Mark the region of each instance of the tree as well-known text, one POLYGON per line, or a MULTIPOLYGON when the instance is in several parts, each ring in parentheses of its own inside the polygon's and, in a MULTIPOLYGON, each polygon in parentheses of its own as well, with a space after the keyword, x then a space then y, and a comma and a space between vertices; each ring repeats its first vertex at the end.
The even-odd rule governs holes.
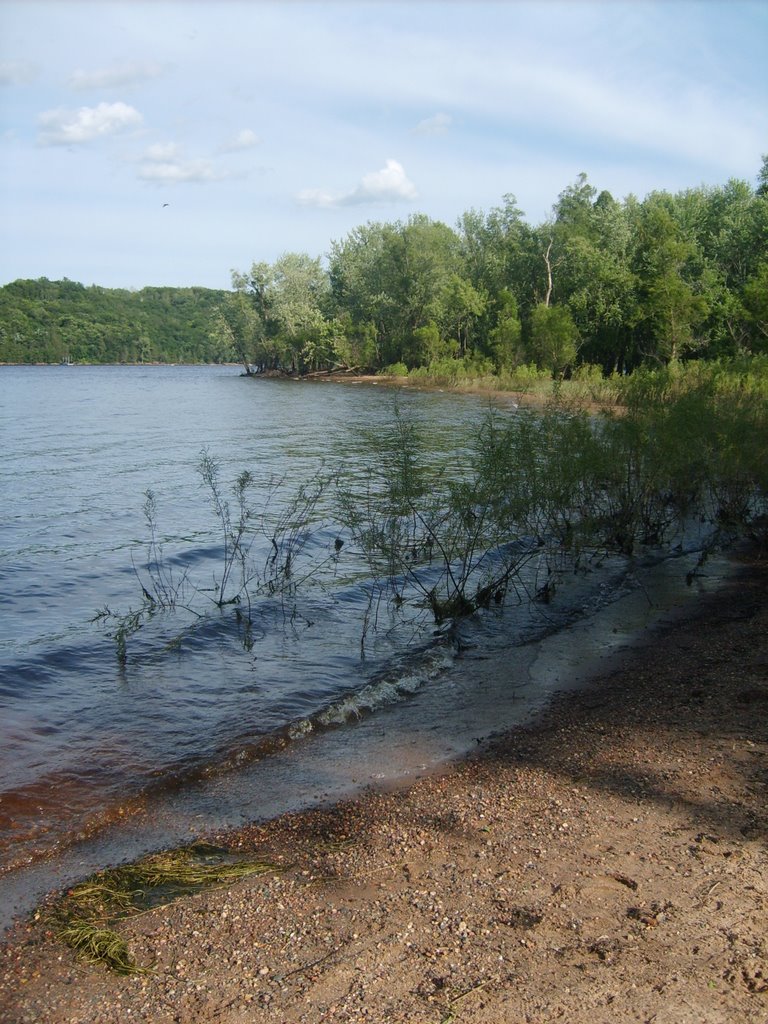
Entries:
POLYGON ((376 328, 371 322, 354 324, 348 313, 343 313, 329 320, 328 328, 330 332, 332 347, 340 366, 357 370, 372 370, 377 368, 376 328))
POLYGON ((592 202, 596 193, 595 188, 587 183, 587 175, 582 171, 573 186, 569 186, 559 194, 558 200, 554 207, 554 221, 543 225, 539 231, 543 250, 542 257, 546 272, 543 305, 550 306, 555 286, 554 271, 563 263, 566 246, 572 237, 590 238, 592 233, 592 202))
POLYGON ((338 319, 353 336, 364 336, 373 340, 375 365, 380 366, 395 357, 393 336, 397 314, 396 282, 392 254, 398 227, 379 223, 369 223, 353 229, 342 242, 332 242, 329 260, 329 274, 332 302, 338 319))
POLYGON ((641 313, 645 328, 645 354, 662 362, 674 362, 693 349, 705 347, 707 339, 697 334, 697 329, 704 321, 709 310, 709 303, 703 292, 702 284, 712 285, 712 278, 702 276, 707 263, 691 232, 690 217, 687 236, 680 211, 682 206, 671 194, 653 193, 643 202, 636 231, 636 263, 639 282, 641 313))
POLYGON ((755 274, 745 285, 742 295, 742 300, 747 319, 752 329, 754 338, 752 346, 753 351, 768 352, 768 259, 759 265, 755 274))
POLYGON ((575 361, 578 349, 578 332, 568 307, 559 305, 548 306, 540 302, 532 311, 530 328, 532 352, 539 366, 550 370, 555 379, 561 379, 563 374, 575 361))
POLYGON ((442 338, 438 327, 433 321, 414 330, 411 344, 406 347, 403 352, 403 360, 408 367, 432 364, 440 360, 453 358, 458 355, 458 342, 447 341, 442 338))
POLYGON ((759 173, 758 171, 756 194, 762 197, 768 197, 768 154, 763 154, 762 159, 762 163, 759 173))
POLYGON ((490 353, 497 371, 510 370, 524 361, 524 355, 521 344, 521 324, 515 297, 510 291, 503 289, 499 297, 499 308, 495 325, 489 333, 489 345, 490 353))
POLYGON ((703 296, 695 293, 691 285, 682 278, 676 262, 685 251, 676 247, 667 250, 669 266, 654 277, 648 287, 646 306, 650 317, 656 328, 656 357, 674 363, 687 351, 696 345, 695 327, 704 320, 708 310, 708 304, 703 296))
MULTIPOLYGON (((589 238, 593 224, 593 204, 598 191, 588 181, 586 173, 581 172, 573 185, 567 187, 559 194, 557 202, 554 207, 555 223, 558 230, 564 229, 569 234, 578 234, 589 238)), ((607 193, 602 193, 601 198, 607 193)))
POLYGON ((768 237, 768 203, 755 194, 747 182, 731 179, 722 187, 702 190, 705 206, 705 218, 700 236, 696 238, 710 264, 718 269, 727 287, 732 290, 740 289, 753 271, 768 237))
POLYGON ((220 337, 225 338, 238 360, 243 364, 246 374, 252 374, 252 364, 258 361, 258 340, 261 333, 261 327, 255 307, 247 293, 245 283, 240 275, 233 273, 234 292, 227 295, 218 308, 214 331, 220 337))
POLYGON ((457 341, 460 355, 465 355, 472 348, 473 328, 484 312, 487 300, 485 295, 473 286, 469 280, 454 272, 445 283, 439 298, 439 308, 441 316, 442 335, 444 339, 457 341))
POLYGON ((136 291, 83 285, 66 279, 59 281, 40 279, 15 282, 0 288, 0 361, 29 362, 58 362, 67 355, 76 363, 132 362, 138 359, 174 362, 212 362, 232 357, 229 343, 222 347, 221 336, 212 337, 212 321, 227 292, 202 288, 146 288, 136 291))
POLYGON ((234 294, 223 308, 222 315, 233 341, 260 369, 303 371, 333 362, 333 331, 326 321, 324 310, 329 292, 328 278, 319 261, 303 253, 285 253, 272 265, 262 262, 253 264, 249 274, 233 272, 234 294))
MULTIPOLYGON (((414 332, 432 323, 436 324, 444 341, 452 326, 451 317, 457 310, 450 308, 454 275, 459 275, 461 268, 459 238, 447 225, 418 214, 403 224, 369 224, 352 232, 343 242, 332 245, 330 260, 331 290, 338 315, 348 314, 355 326, 366 323, 375 325, 379 365, 419 358, 414 347, 414 332)), ((466 315, 466 305, 459 317, 466 315)))
POLYGON ((330 356, 326 342, 329 336, 325 328, 325 319, 322 307, 329 288, 327 276, 321 265, 320 259, 313 259, 304 253, 285 253, 273 265, 268 290, 269 304, 280 335, 286 343, 286 354, 292 370, 302 372, 308 368, 316 369, 329 360, 330 356))
POLYGON ((460 262, 458 236, 446 225, 421 214, 410 218, 400 233, 400 243, 397 248, 397 281, 406 337, 418 328, 434 322, 440 326, 443 338, 450 329, 450 316, 449 303, 453 301, 454 309, 462 304, 462 296, 456 297, 457 280, 459 291, 462 287, 458 277, 460 262))
POLYGON ((633 337, 632 333, 637 317, 636 279, 630 263, 631 233, 625 209, 603 190, 594 203, 586 233, 570 236, 564 246, 564 255, 560 275, 563 291, 582 339, 581 357, 588 361, 602 364, 607 371, 632 362, 633 337))
MULTIPOLYGON (((513 292, 519 304, 523 293, 528 291, 527 276, 531 230, 525 222, 513 194, 503 196, 503 205, 492 209, 487 215, 473 209, 462 215, 458 225, 463 272, 478 291, 487 295, 492 305, 504 289, 513 292)), ((496 313, 495 309, 489 308, 488 313, 496 313)))

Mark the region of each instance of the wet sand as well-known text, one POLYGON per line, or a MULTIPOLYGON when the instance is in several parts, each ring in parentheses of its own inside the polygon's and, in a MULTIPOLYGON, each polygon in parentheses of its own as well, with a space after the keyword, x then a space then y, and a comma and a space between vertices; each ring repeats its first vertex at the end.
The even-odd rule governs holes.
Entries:
POLYGON ((639 646, 619 654, 586 691, 564 694, 533 724, 508 733, 462 763, 404 789, 370 792, 332 807, 208 837, 276 862, 283 870, 178 901, 120 924, 138 960, 155 968, 150 975, 124 979, 80 962, 37 921, 19 923, 0 956, 0 1019, 17 1024, 131 1020, 188 1024, 256 1022, 535 1022, 766 1023, 768 1010, 768 565, 750 559, 719 593, 708 595, 676 621, 647 631, 639 646))

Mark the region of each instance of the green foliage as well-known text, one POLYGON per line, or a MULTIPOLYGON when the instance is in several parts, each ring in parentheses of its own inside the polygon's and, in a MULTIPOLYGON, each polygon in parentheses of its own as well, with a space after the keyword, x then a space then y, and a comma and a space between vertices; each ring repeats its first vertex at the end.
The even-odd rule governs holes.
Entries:
POLYGON ((547 306, 540 302, 532 311, 530 331, 531 337, 531 351, 540 367, 550 370, 553 378, 561 378, 564 372, 574 363, 577 353, 578 332, 569 309, 563 306, 547 306))
POLYGON ((383 367, 379 372, 383 376, 406 377, 410 374, 408 368, 403 362, 396 362, 383 367))
POLYGON ((742 293, 742 301, 745 317, 752 328, 757 340, 753 346, 756 351, 768 352, 768 259, 759 264, 755 272, 745 283, 742 293))
POLYGON ((339 313, 347 315, 352 325, 369 324, 374 327, 379 366, 399 362, 416 365, 433 357, 433 352, 419 350, 423 340, 415 333, 432 325, 437 327, 441 343, 454 341, 466 346, 484 299, 462 273, 460 242, 456 233, 446 225, 418 214, 404 223, 370 224, 354 230, 343 241, 332 244, 329 260, 329 274, 333 304, 339 313))
POLYGON ((534 363, 525 363, 517 366, 512 370, 499 375, 500 385, 508 390, 527 393, 533 390, 541 390, 543 385, 548 384, 551 380, 551 374, 547 369, 542 370, 534 363))
POLYGON ((105 625, 108 637, 114 641, 119 666, 123 671, 128 666, 128 641, 158 614, 183 610, 193 623, 168 644, 176 648, 184 636, 207 618, 213 604, 220 613, 233 607, 237 630, 246 649, 252 649, 252 599, 259 595, 287 602, 328 563, 334 563, 334 555, 328 555, 319 566, 305 553, 309 542, 318 527, 316 509, 332 478, 321 472, 286 495, 283 480, 271 480, 256 503, 252 499, 253 476, 248 470, 240 472, 227 491, 221 480, 220 462, 205 449, 196 468, 221 537, 221 566, 211 581, 193 580, 186 568, 179 574, 171 560, 165 558, 162 545, 158 540, 158 509, 153 491, 146 491, 143 511, 148 532, 146 563, 142 570, 133 565, 141 596, 141 606, 118 612, 106 607, 97 612, 92 621, 105 625))
MULTIPOLYGON (((327 318, 326 311, 329 283, 318 259, 312 259, 307 254, 286 252, 273 264, 255 263, 248 274, 235 271, 232 276, 237 308, 237 329, 234 333, 241 359, 249 370, 254 365, 257 371, 278 371, 302 373, 325 366, 334 359, 333 339, 339 335, 340 321, 327 318)), ((230 339, 233 334, 229 317, 220 317, 219 326, 230 339)))
POLYGON ((0 288, 0 363, 58 363, 67 358, 76 363, 130 363, 146 361, 189 363, 233 361, 239 357, 230 339, 212 336, 212 324, 218 310, 227 297, 225 292, 202 288, 145 288, 139 291, 90 287, 66 280, 52 281, 44 279, 17 281, 0 288))
MULTIPOLYGON (((490 358, 474 354, 463 359, 453 358, 436 360, 427 366, 415 367, 408 372, 408 380, 423 386, 465 388, 487 391, 501 391, 548 396, 552 389, 552 376, 549 370, 541 369, 534 364, 522 364, 511 370, 498 372, 490 358)), ((605 385, 605 399, 613 403, 615 396, 614 388, 605 385)), ((577 398, 582 396, 583 392, 574 390, 570 382, 564 382, 563 387, 577 398)))
POLYGON ((584 402, 593 402, 603 405, 612 405, 616 399, 616 387, 614 378, 606 378, 602 366, 590 363, 582 363, 573 370, 568 391, 571 398, 584 402))
POLYGON ((432 453, 412 423, 398 419, 389 436, 379 437, 365 479, 347 480, 340 490, 341 516, 367 559, 378 590, 397 608, 429 609, 437 624, 471 614, 493 603, 503 603, 508 591, 523 588, 521 568, 534 558, 543 566, 535 593, 540 600, 553 600, 557 571, 583 569, 591 559, 609 551, 629 558, 642 549, 667 550, 683 539, 688 525, 695 522, 704 533, 702 559, 709 547, 747 533, 764 541, 768 496, 768 397, 764 364, 750 382, 734 365, 680 371, 674 367, 638 373, 625 396, 628 405, 618 414, 605 414, 599 419, 555 405, 541 414, 489 415, 469 437, 448 446, 454 457, 432 453))
POLYGON ((298 374, 342 368, 376 371, 400 363, 413 370, 457 360, 490 359, 499 377, 534 359, 559 379, 583 362, 602 366, 605 375, 629 373, 643 365, 768 352, 768 196, 764 161, 755 188, 744 180, 618 201, 580 175, 559 194, 550 219, 537 226, 527 225, 512 195, 487 213, 467 210, 454 228, 419 213, 402 222, 364 224, 331 245, 326 264, 303 253, 285 253, 272 264, 254 263, 248 272, 234 272, 230 293, 201 289, 147 288, 134 292, 83 286, 73 281, 16 281, 0 289, 0 362, 40 362, 241 361, 247 370, 298 374))
POLYGON ((232 293, 225 296, 214 312, 212 329, 230 348, 238 360, 243 363, 246 373, 250 373, 252 361, 263 332, 262 324, 243 289, 239 288, 232 293))
POLYGON ((488 344, 497 372, 507 371, 525 361, 521 344, 522 328, 518 312, 517 302, 513 294, 504 288, 499 296, 499 306, 494 327, 490 330, 488 344))
POLYGON ((338 494, 342 519, 368 562, 375 584, 371 602, 384 593, 397 608, 409 604, 428 609, 438 624, 471 614, 479 608, 504 601, 508 580, 531 555, 527 547, 508 544, 508 520, 499 514, 497 464, 505 459, 500 435, 490 419, 473 439, 461 465, 441 465, 425 447, 413 424, 398 417, 389 435, 378 438, 374 460, 361 482, 360 474, 341 483, 338 494))
POLYGON ((354 325, 349 314, 344 314, 332 320, 331 344, 334 355, 334 366, 338 365, 352 370, 361 371, 375 370, 378 366, 375 325, 369 322, 354 325))
MULTIPOLYGON (((136 572, 143 598, 141 607, 118 616, 106 608, 98 617, 109 624, 122 669, 128 664, 128 640, 154 616, 184 608, 200 621, 207 612, 233 613, 246 648, 250 650, 251 606, 255 596, 292 601, 309 581, 331 586, 343 559, 364 557, 372 584, 362 637, 375 625, 382 601, 400 618, 430 616, 440 625, 506 601, 508 594, 554 600, 558 573, 587 571, 590 561, 609 552, 631 559, 646 547, 663 554, 687 538, 692 524, 702 539, 702 559, 713 546, 747 534, 765 545, 768 536, 768 356, 640 368, 632 374, 604 377, 600 366, 582 366, 571 381, 558 381, 555 397, 540 413, 520 410, 489 413, 480 423, 458 427, 456 436, 427 437, 409 420, 397 416, 390 430, 378 430, 368 438, 367 458, 351 471, 320 475, 286 495, 278 482, 253 503, 250 472, 244 471, 225 489, 217 461, 204 451, 198 470, 222 537, 222 563, 210 589, 173 573, 158 541, 155 495, 147 491, 144 512, 149 532, 146 566, 136 572), (606 411, 596 417, 583 409, 584 396, 600 399, 606 411), (522 569, 533 562, 538 567, 533 589, 522 569), (328 495, 338 496, 336 511, 329 509, 328 495), (308 542, 322 533, 327 538, 320 545, 308 542)), ((409 375, 415 382, 448 384, 480 379, 493 368, 483 356, 443 361, 409 375)), ((503 384, 552 390, 551 374, 532 366, 519 366, 503 384)), ((362 579, 357 561, 347 579, 362 579)))
POLYGON ((225 604, 239 602, 242 594, 246 594, 251 577, 248 564, 248 556, 252 540, 249 536, 249 526, 254 513, 248 503, 249 491, 254 481, 249 471, 243 471, 237 478, 231 490, 237 506, 233 517, 229 502, 224 495, 220 479, 220 464, 206 449, 201 455, 198 471, 208 495, 222 534, 223 548, 222 575, 220 579, 216 580, 214 586, 216 604, 220 607, 225 604), (241 570, 238 590, 232 598, 228 597, 228 586, 236 565, 241 570))
POLYGON ((469 280, 454 272, 444 284, 441 292, 439 305, 435 312, 440 319, 443 337, 455 341, 459 352, 465 356, 472 349, 478 323, 485 310, 487 299, 485 293, 475 288, 469 280))
POLYGON ((437 326, 433 321, 424 326, 416 329, 413 333, 412 345, 407 348, 408 363, 413 367, 418 367, 432 364, 437 361, 454 358, 458 355, 459 343, 443 340, 437 326))
POLYGON ((455 387, 461 385, 469 386, 485 383, 492 388, 496 385, 493 363, 488 359, 479 355, 470 355, 463 358, 450 358, 437 359, 424 366, 413 369, 409 372, 409 379, 427 385, 455 387))

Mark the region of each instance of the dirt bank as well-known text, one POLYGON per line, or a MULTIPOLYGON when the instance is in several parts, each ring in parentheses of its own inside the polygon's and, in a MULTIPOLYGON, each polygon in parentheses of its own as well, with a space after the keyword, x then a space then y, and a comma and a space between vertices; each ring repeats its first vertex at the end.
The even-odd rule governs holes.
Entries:
POLYGON ((563 696, 536 725, 512 732, 475 758, 399 793, 372 793, 336 807, 209 838, 273 859, 287 870, 193 897, 121 924, 139 961, 155 965, 152 975, 123 979, 79 962, 37 922, 19 925, 0 956, 0 1020, 12 1023, 138 1021, 166 1024, 355 1021, 419 1024, 526 1022, 700 1024, 768 1022, 768 567, 750 562, 735 581, 678 624, 655 632, 585 693, 563 696))

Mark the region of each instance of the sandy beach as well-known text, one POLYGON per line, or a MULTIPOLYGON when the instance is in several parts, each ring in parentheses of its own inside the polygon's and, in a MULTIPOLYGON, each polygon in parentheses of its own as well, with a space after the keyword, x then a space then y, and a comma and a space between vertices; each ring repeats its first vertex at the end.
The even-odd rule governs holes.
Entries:
POLYGON ((76 1024, 135 1021, 163 1024, 354 1021, 420 1024, 467 1022, 706 1024, 768 1022, 768 565, 745 559, 733 581, 675 622, 651 631, 585 691, 559 697, 540 719, 493 742, 470 759, 401 791, 367 792, 353 801, 208 838, 269 860, 280 870, 179 900, 119 924, 138 962, 153 967, 149 974, 123 978, 77 960, 40 919, 18 924, 0 955, 0 1019, 8 1024, 76 1024))

